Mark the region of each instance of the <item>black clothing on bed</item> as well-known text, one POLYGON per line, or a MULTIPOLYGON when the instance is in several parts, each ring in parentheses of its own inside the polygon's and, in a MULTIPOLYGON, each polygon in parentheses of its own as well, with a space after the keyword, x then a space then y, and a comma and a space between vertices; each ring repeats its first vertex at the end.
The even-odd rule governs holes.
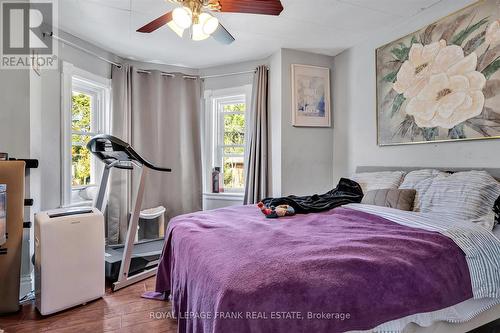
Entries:
POLYGON ((356 182, 345 178, 341 178, 336 188, 324 194, 320 195, 316 194, 311 196, 296 196, 292 195, 287 197, 275 198, 267 198, 262 200, 265 206, 269 207, 283 205, 289 205, 293 207, 296 213, 302 214, 313 213, 329 210, 350 203, 360 203, 363 197, 363 193, 360 185, 356 182))

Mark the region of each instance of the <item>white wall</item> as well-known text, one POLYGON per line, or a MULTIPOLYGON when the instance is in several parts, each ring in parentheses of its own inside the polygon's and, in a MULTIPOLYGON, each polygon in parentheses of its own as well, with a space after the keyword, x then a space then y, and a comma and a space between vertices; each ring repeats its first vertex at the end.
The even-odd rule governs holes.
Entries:
MULTIPOLYGON (((332 189, 335 185, 333 181, 333 151, 332 147, 333 137, 333 128, 309 128, 292 126, 291 64, 299 64, 325 67, 333 69, 333 57, 288 49, 281 49, 281 163, 281 195, 307 195, 317 193, 323 193, 332 189)), ((270 127, 274 129, 275 125, 272 122, 270 127)), ((335 107, 331 112, 336 112, 335 107)), ((276 93, 271 90, 272 95, 276 93)))
MULTIPOLYGON (((0 70, 0 152, 7 152, 12 158, 30 158, 39 159, 41 155, 41 121, 42 117, 40 104, 41 98, 41 78, 31 70, 0 70)), ((25 221, 33 221, 33 214, 39 208, 41 201, 41 169, 30 169, 26 179, 25 198, 34 198, 34 206, 25 208, 25 221)), ((31 270, 30 255, 30 237, 32 240, 33 228, 23 230, 23 246, 20 296, 22 297, 32 290, 30 274, 31 270)))
POLYGON ((29 70, 0 70, 0 152, 5 152, 9 153, 11 157, 22 158, 29 158, 30 146, 30 120, 29 110, 30 98, 29 94, 30 82, 29 70))
MULTIPOLYGON (((42 81, 41 85, 42 93, 42 125, 41 127, 42 151, 40 160, 42 200, 40 209, 44 210, 56 208, 61 205, 61 101, 61 81, 62 61, 67 61, 82 69, 97 75, 107 78, 111 78, 111 65, 104 61, 77 49, 59 42, 59 59, 60 61, 58 70, 46 70, 42 71, 42 81)), ((62 31, 59 31, 59 36, 71 42, 83 47, 108 59, 116 61, 121 61, 118 57, 95 46, 62 31)))
POLYGON ((270 189, 272 197, 277 197, 281 196, 282 186, 281 178, 282 158, 281 150, 282 138, 282 72, 282 52, 280 50, 270 57, 269 62, 269 100, 271 128, 270 142, 271 146, 270 153, 270 189))
POLYGON ((500 163, 500 140, 458 142, 414 145, 382 147, 378 147, 376 141, 376 108, 375 49, 380 46, 413 32, 473 2, 472 0, 444 0, 402 24, 395 26, 389 26, 383 30, 368 34, 365 42, 342 53, 334 58, 334 112, 335 132, 333 141, 334 145, 334 179, 349 175, 359 165, 389 166, 482 167, 498 167, 500 163))

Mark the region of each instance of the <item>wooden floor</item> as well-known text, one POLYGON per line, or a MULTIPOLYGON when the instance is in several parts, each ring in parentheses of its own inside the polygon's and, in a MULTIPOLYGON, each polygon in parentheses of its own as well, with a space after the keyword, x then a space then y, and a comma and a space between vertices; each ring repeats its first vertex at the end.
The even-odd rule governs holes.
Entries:
POLYGON ((113 293, 109 291, 104 298, 45 318, 40 315, 32 303, 24 305, 19 313, 5 317, 0 317, 0 333, 3 329, 5 333, 18 332, 77 332, 81 333, 88 332, 160 332, 173 333, 177 332, 176 322, 170 319, 152 319, 150 314, 160 312, 170 312, 170 303, 161 301, 144 299, 140 297, 143 291, 154 291, 154 278, 149 279, 113 293))
MULTIPOLYGON (((42 317, 35 308, 34 304, 30 303, 23 306, 20 312, 6 317, 0 316, 0 333, 23 332, 76 332, 80 333, 115 332, 156 332, 173 333, 177 332, 176 322, 168 318, 158 319, 152 319, 150 315, 154 314, 161 317, 165 313, 170 313, 171 308, 169 302, 144 299, 140 297, 143 292, 154 290, 155 278, 149 279, 113 293, 109 290, 104 298, 90 303, 84 306, 77 307, 48 317, 42 317)), ((469 333, 500 333, 500 320, 475 330, 469 333)))

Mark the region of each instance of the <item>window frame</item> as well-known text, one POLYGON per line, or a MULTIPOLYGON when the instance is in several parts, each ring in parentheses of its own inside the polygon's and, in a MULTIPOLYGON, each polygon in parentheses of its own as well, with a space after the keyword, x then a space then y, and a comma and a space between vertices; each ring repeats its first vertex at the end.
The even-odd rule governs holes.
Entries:
MULTIPOLYGON (((240 103, 244 102, 246 107, 244 112, 245 120, 245 144, 233 146, 236 147, 243 147, 243 157, 245 161, 247 149, 248 117, 251 106, 251 101, 252 85, 245 85, 238 87, 215 90, 209 90, 205 91, 205 132, 206 141, 204 161, 205 161, 205 193, 214 195, 211 190, 211 177, 212 169, 216 166, 222 166, 223 157, 228 156, 223 153, 224 147, 230 147, 219 143, 224 141, 224 125, 224 118, 220 114, 240 114, 240 112, 221 112, 223 105, 240 103)), ((227 194, 244 196, 244 188, 241 189, 224 189, 224 192, 219 194, 215 193, 215 195, 222 195, 227 194)), ((242 156, 237 153, 237 157, 242 156)), ((246 173, 246 166, 244 166, 245 170, 246 173)))
POLYGON ((92 136, 104 133, 109 133, 110 127, 111 93, 111 80, 80 69, 69 63, 64 61, 62 75, 62 99, 61 103, 62 107, 62 157, 61 161, 62 165, 62 198, 61 203, 63 207, 78 206, 91 203, 85 200, 75 200, 75 193, 84 189, 99 186, 99 181, 102 171, 102 166, 93 159, 91 159, 91 184, 87 185, 77 186, 72 186, 72 156, 71 151, 74 144, 72 135, 81 135, 92 136), (92 112, 96 114, 92 118, 91 128, 89 132, 72 130, 72 104, 73 90, 92 96, 92 112))

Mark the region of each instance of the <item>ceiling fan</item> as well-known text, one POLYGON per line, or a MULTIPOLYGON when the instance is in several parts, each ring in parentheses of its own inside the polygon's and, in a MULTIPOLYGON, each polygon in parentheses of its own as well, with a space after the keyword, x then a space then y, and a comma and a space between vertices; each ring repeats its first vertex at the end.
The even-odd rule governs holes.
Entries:
POLYGON ((137 32, 146 33, 150 33, 165 25, 172 29, 179 37, 183 37, 185 30, 190 29, 192 40, 197 41, 203 40, 212 37, 222 43, 226 44, 230 44, 235 41, 234 37, 224 27, 215 16, 212 15, 208 12, 219 12, 246 13, 278 16, 284 10, 280 0, 164 0, 179 5, 174 10, 170 11, 142 27, 137 30, 137 32))

